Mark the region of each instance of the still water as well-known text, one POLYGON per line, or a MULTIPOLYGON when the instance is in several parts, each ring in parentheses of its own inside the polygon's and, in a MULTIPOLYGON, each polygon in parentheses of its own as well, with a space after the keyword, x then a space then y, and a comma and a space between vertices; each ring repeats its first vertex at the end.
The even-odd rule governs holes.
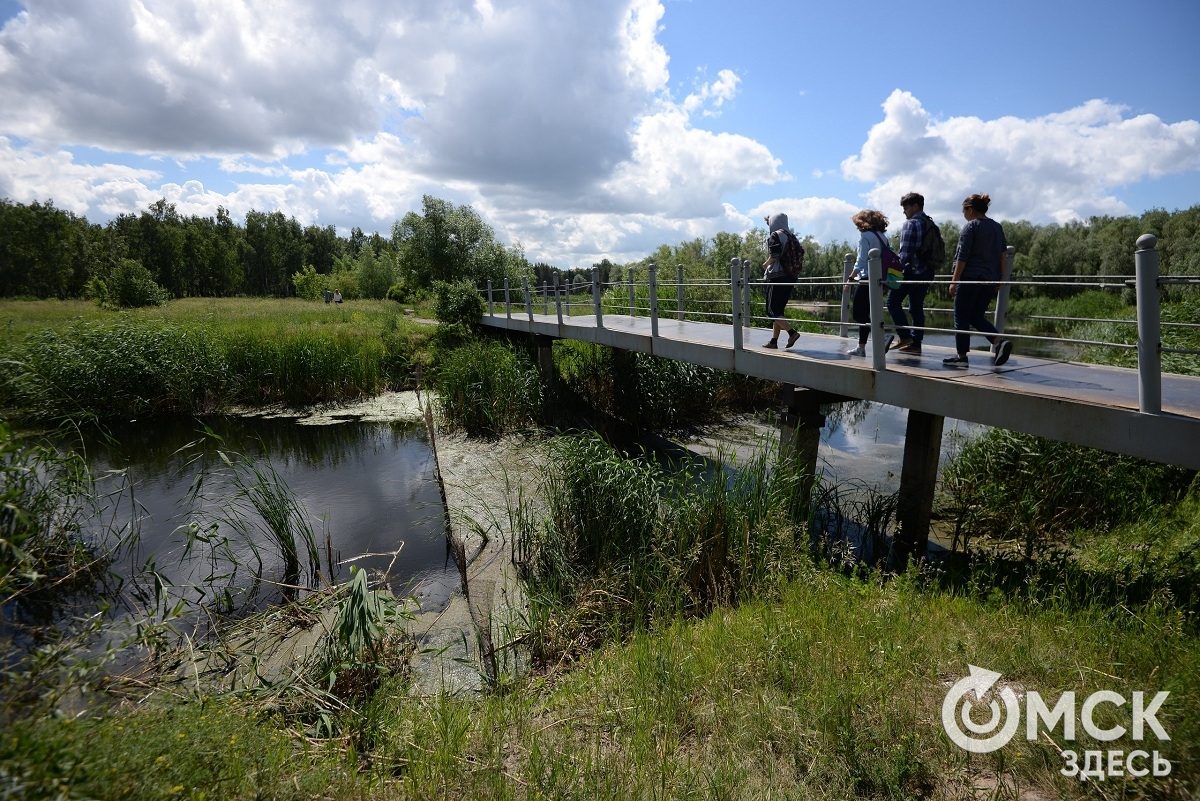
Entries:
MULTIPOLYGON (((246 455, 259 471, 274 472, 293 495, 313 531, 325 582, 332 561, 334 581, 346 581, 352 564, 365 570, 400 596, 415 596, 423 609, 442 609, 459 582, 458 568, 447 545, 442 502, 434 474, 434 457, 423 425, 409 423, 351 422, 311 426, 292 419, 247 418, 206 420, 220 440, 206 439, 200 422, 132 424, 112 430, 112 441, 86 443, 87 456, 108 495, 108 507, 97 525, 134 533, 133 542, 110 567, 131 593, 147 584, 149 566, 175 597, 205 603, 224 585, 240 587, 239 605, 252 609, 279 601, 282 594, 276 583, 283 578, 283 562, 274 546, 251 547, 236 541, 225 550, 188 543, 188 527, 195 522, 203 532, 236 502, 236 491, 209 477, 200 498, 190 492, 207 454, 208 470, 227 470, 215 450, 246 455), (229 576, 230 564, 240 565, 240 574, 229 576), (249 580, 260 570, 264 581, 249 580)), ((865 402, 848 405, 828 419, 820 450, 821 469, 832 482, 889 494, 897 488, 903 455, 907 410, 865 402)), ((745 455, 755 448, 777 448, 777 431, 770 423, 749 421, 685 445, 700 455, 745 455)), ((981 427, 947 419, 943 441, 943 460, 981 427)))
MULTIPOLYGON (((232 581, 245 587, 247 567, 262 559, 263 581, 252 607, 278 600, 280 593, 271 582, 282 579, 283 563, 276 547, 260 543, 256 551, 240 540, 223 549, 188 541, 187 528, 194 522, 204 532, 238 501, 238 489, 216 478, 230 471, 216 451, 245 455, 260 474, 275 474, 291 493, 312 530, 325 580, 332 560, 334 581, 346 581, 351 564, 367 570, 399 595, 427 595, 430 589, 450 586, 459 574, 446 545, 442 503, 435 479, 433 455, 423 425, 347 422, 330 425, 303 425, 292 419, 222 418, 205 421, 221 441, 205 436, 201 422, 132 424, 112 430, 112 444, 86 442, 88 459, 109 495, 101 526, 123 527, 137 536, 113 570, 133 576, 148 564, 182 597, 198 598, 212 582, 207 577, 227 574, 230 561, 240 563, 242 576, 232 581), (207 463, 203 492, 197 496, 190 492, 201 471, 207 463)), ((309 561, 301 545, 301 560, 307 573, 309 561)))

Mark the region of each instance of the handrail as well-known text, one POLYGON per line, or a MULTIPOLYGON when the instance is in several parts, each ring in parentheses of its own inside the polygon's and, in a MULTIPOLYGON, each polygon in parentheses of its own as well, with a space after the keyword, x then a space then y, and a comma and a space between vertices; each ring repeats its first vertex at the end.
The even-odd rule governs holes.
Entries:
MULTIPOLYGON (((552 294, 558 323, 583 315, 594 315, 596 327, 604 328, 604 313, 651 317, 651 337, 659 337, 659 322, 663 312, 682 320, 717 320, 733 326, 734 350, 744 350, 744 328, 770 319, 752 313, 752 291, 770 284, 755 277, 757 270, 749 261, 735 257, 730 261, 727 281, 709 278, 685 279, 683 265, 676 265, 674 280, 658 281, 656 264, 647 265, 644 278, 630 267, 619 281, 601 281, 599 268, 593 268, 590 283, 560 284, 558 273, 540 287, 542 315, 547 315, 552 294), (591 309, 571 296, 576 293, 591 293, 591 309)), ((1147 234, 1139 238, 1134 256, 1135 276, 1079 276, 1008 274, 999 282, 994 325, 1003 333, 1007 310, 1007 294, 1012 287, 1026 286, 1127 288, 1131 283, 1137 291, 1136 319, 1122 319, 1013 314, 1011 319, 1137 326, 1137 343, 1006 333, 1005 338, 1137 351, 1138 356, 1139 411, 1146 414, 1161 414, 1162 354, 1200 355, 1197 349, 1165 347, 1161 339, 1163 329, 1198 329, 1200 323, 1161 321, 1159 290, 1166 285, 1200 286, 1200 276, 1163 276, 1158 273, 1157 237, 1147 234)), ((821 293, 808 303, 820 308, 835 308, 838 304, 817 299, 835 291, 842 297, 840 321, 808 321, 815 326, 838 327, 841 337, 849 336, 849 293, 844 291, 855 256, 847 253, 843 260, 843 276, 804 276, 794 283, 804 291, 821 293)), ((878 335, 872 338, 872 369, 885 371, 883 335, 886 326, 880 252, 873 248, 867 256, 871 277, 871 323, 878 335)), ((534 321, 534 296, 540 291, 525 279, 515 291, 507 278, 502 284, 505 315, 511 320, 514 302, 524 303, 527 318, 534 321)), ((497 315, 493 281, 486 284, 487 316, 497 315)), ((932 326, 912 327, 927 333, 958 333, 955 329, 932 326)), ((931 289, 951 283, 947 277, 909 283, 928 285, 931 289)), ((950 313, 953 309, 929 306, 926 313, 950 313)), ((1009 248, 1008 267, 1015 265, 1015 248, 1009 248)), ((998 282, 976 280, 957 283, 990 285, 998 282)))

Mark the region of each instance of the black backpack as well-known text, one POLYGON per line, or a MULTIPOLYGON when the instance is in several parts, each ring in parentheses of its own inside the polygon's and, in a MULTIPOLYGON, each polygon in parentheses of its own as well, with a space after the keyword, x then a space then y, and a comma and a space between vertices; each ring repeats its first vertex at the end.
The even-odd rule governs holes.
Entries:
POLYGON ((784 237, 781 262, 788 277, 795 278, 802 272, 804 265, 804 250, 798 238, 788 229, 780 229, 777 233, 784 237))
POLYGON ((923 272, 937 272, 945 266, 946 260, 946 246, 939 227, 932 219, 926 216, 927 222, 924 226, 922 241, 917 254, 919 264, 923 272))

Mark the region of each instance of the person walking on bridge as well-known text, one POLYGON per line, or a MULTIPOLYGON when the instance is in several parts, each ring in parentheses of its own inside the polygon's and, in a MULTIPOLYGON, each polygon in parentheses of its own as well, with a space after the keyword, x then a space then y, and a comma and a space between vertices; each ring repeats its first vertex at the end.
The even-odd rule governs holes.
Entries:
POLYGON ((844 288, 844 292, 850 292, 852 282, 857 282, 852 301, 852 312, 855 322, 859 323, 858 345, 846 353, 852 356, 865 356, 865 347, 869 339, 871 328, 869 264, 869 250, 878 249, 881 253, 890 247, 884 234, 888 225, 888 220, 879 210, 865 209, 852 216, 852 221, 860 233, 855 265, 844 288))
POLYGON ((986 318, 987 309, 1003 278, 1007 259, 1007 245, 1002 225, 986 216, 990 203, 990 195, 972 194, 963 201, 962 210, 966 222, 961 231, 955 257, 953 274, 948 292, 954 301, 953 314, 957 355, 942 360, 947 367, 967 368, 971 328, 981 331, 992 346, 993 362, 996 367, 1005 364, 1011 354, 1012 343, 1000 336, 998 331, 986 318))
POLYGON ((910 192, 902 197, 900 202, 906 219, 901 229, 899 254, 904 270, 903 284, 889 292, 887 306, 899 338, 898 351, 918 356, 921 352, 925 322, 924 301, 935 271, 935 265, 924 263, 926 259, 922 257, 922 251, 929 228, 937 225, 924 213, 924 198, 921 194, 910 192), (912 319, 912 329, 904 309, 904 301, 907 297, 912 319))
POLYGON ((769 258, 764 262, 764 281, 768 282, 766 307, 768 316, 772 321, 772 335, 769 341, 762 346, 766 349, 778 349, 778 336, 784 331, 788 332, 787 348, 793 347, 800 334, 794 329, 785 317, 786 306, 790 299, 795 279, 788 272, 784 262, 784 253, 789 244, 789 238, 786 233, 788 228, 788 216, 783 213, 778 213, 767 219, 769 234, 767 242, 769 258))

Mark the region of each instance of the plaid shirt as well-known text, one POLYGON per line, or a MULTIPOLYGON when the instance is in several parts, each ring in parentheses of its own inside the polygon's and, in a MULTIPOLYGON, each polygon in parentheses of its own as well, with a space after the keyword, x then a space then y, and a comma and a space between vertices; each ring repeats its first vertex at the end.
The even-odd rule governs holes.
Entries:
POLYGON ((930 218, 923 212, 919 212, 904 222, 901 232, 899 256, 904 267, 906 275, 914 275, 924 271, 924 267, 919 264, 919 258, 918 254, 923 240, 924 226, 924 221, 930 218))

